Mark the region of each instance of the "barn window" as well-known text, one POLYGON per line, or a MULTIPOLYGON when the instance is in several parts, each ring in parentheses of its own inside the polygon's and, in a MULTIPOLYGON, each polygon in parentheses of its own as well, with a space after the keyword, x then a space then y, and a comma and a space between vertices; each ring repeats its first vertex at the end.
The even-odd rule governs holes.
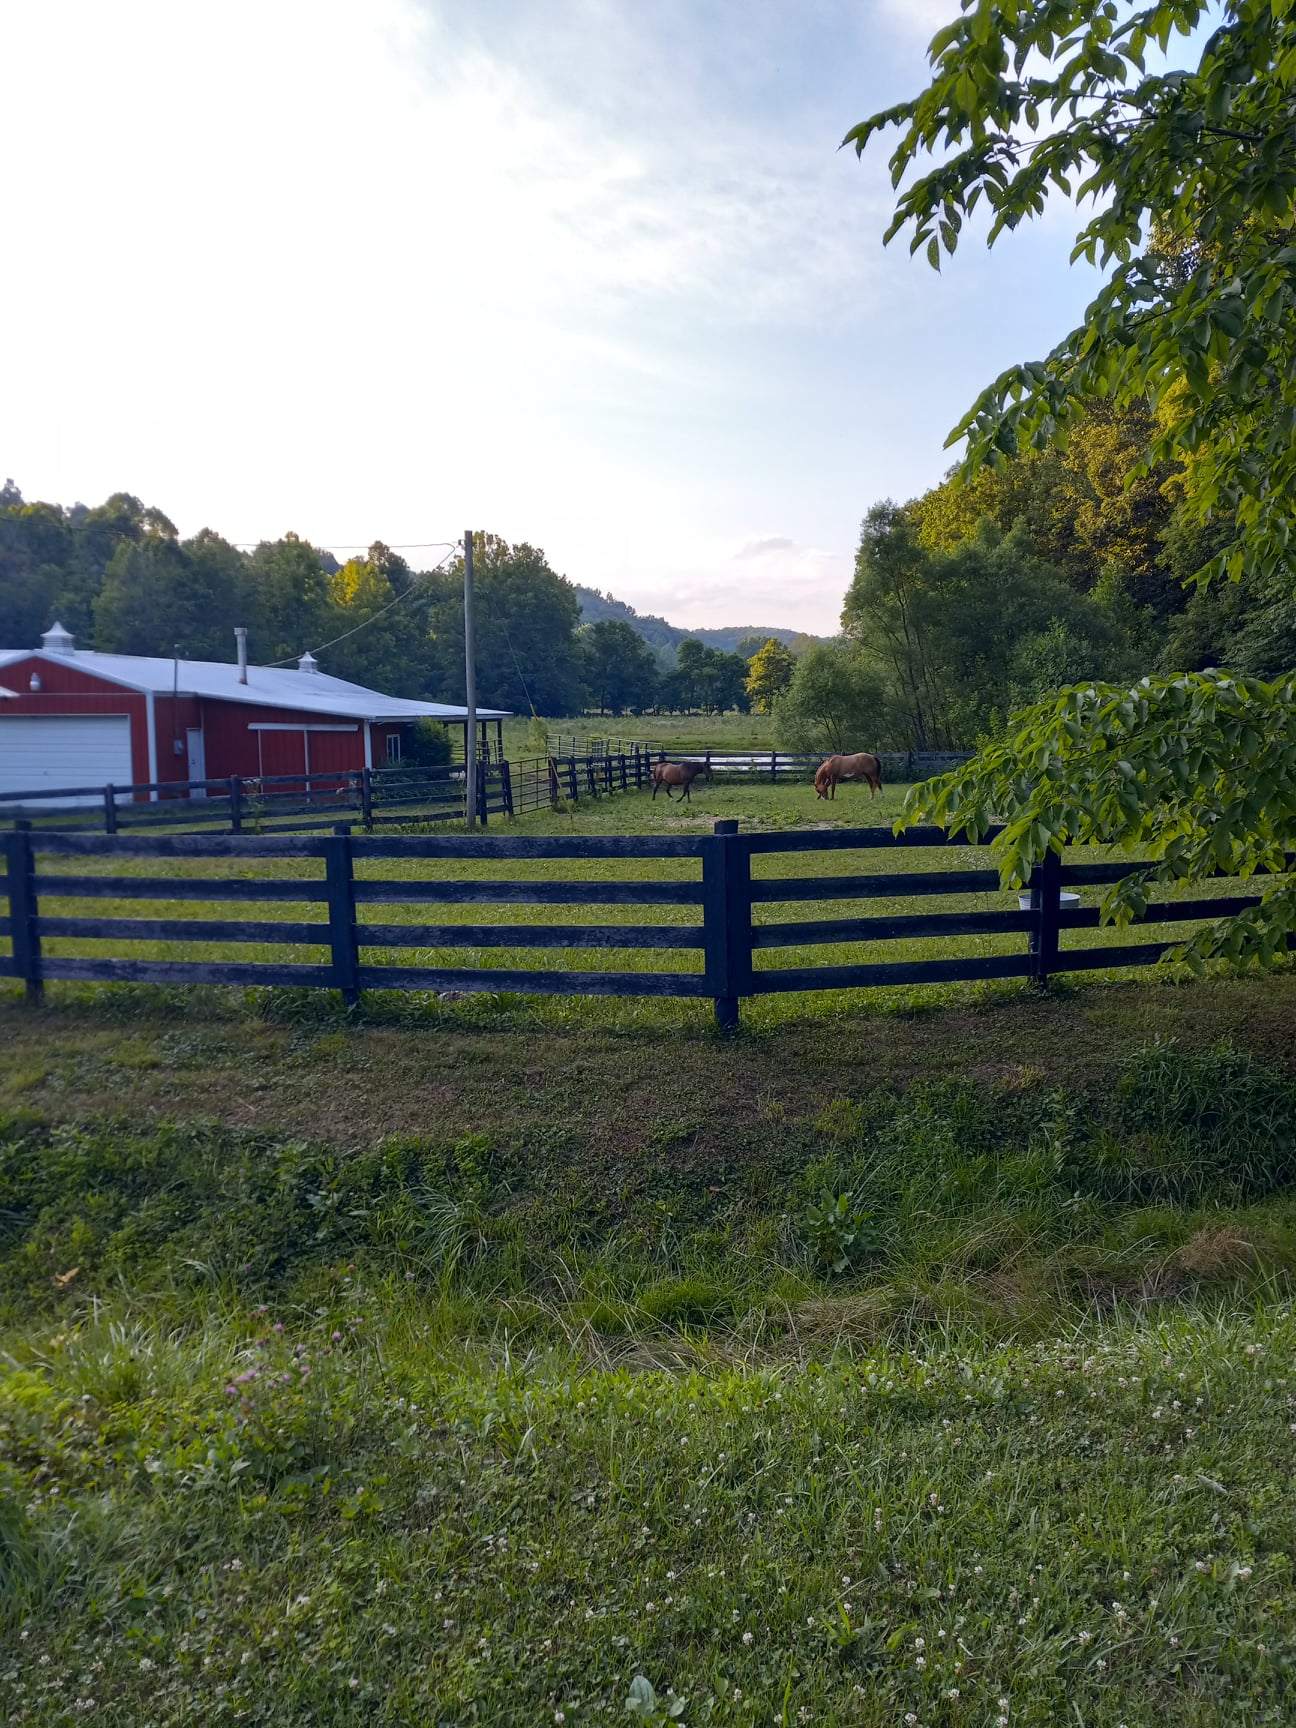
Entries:
POLYGON ((401 743, 399 733, 391 732, 386 736, 386 757, 389 764, 398 764, 401 759, 401 743))

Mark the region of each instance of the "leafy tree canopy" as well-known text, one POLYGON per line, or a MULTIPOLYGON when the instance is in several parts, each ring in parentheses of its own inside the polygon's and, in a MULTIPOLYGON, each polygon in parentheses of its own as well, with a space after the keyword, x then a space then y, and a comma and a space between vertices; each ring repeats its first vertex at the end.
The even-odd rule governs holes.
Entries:
POLYGON ((796 664, 795 656, 784 644, 775 638, 770 638, 762 645, 758 646, 750 658, 745 688, 752 707, 759 713, 771 714, 775 703, 790 685, 796 664))
POLYGON ((794 750, 845 753, 878 748, 888 731, 888 695, 882 673, 850 643, 814 644, 798 659, 789 688, 775 706, 779 742, 794 750))
POLYGON ((731 710, 747 711, 749 704, 747 690, 748 662, 739 653, 730 653, 706 645, 698 637, 686 637, 679 646, 676 668, 663 682, 661 692, 662 704, 677 710, 721 713, 731 710))
POLYGON ((1116 844, 1141 860, 1104 894, 1102 916, 1123 924, 1145 911, 1152 882, 1202 882, 1217 872, 1242 876, 1268 872, 1262 905, 1203 927, 1176 955, 1200 970, 1212 958, 1268 964, 1285 950, 1287 937, 1296 927, 1296 884, 1287 874, 1287 856, 1296 850, 1296 674, 1271 682, 1206 673, 1144 679, 1134 688, 1098 684, 1073 688, 1020 713, 1008 738, 983 751, 966 767, 911 789, 898 827, 925 821, 979 835, 996 822, 1005 826, 995 843, 1005 886, 1020 886, 1046 854, 1069 843, 1116 844), (1165 748, 1170 730, 1191 737, 1190 751, 1165 748))
POLYGON ((578 638, 582 651, 586 682, 591 700, 601 714, 609 711, 617 715, 627 709, 641 710, 653 701, 658 680, 657 659, 650 645, 633 625, 622 619, 608 618, 582 628, 578 638))
MULTIPOLYGON (((584 691, 583 669, 575 634, 581 612, 573 584, 551 569, 542 550, 523 543, 512 545, 492 533, 473 536, 478 698, 482 705, 553 716, 580 712, 584 691)), ((449 701, 464 700, 463 623, 463 556, 444 575, 430 582, 429 624, 438 686, 449 701)))
POLYGON ((870 510, 863 523, 854 576, 843 604, 842 629, 870 661, 886 692, 891 741, 910 749, 958 748, 1000 728, 1007 709, 1057 686, 1059 671, 1074 677, 1128 671, 1128 628, 1096 597, 1076 592, 1062 572, 1037 555, 1021 523, 1005 535, 988 519, 948 550, 934 552, 923 545, 910 511, 886 501, 870 510))
POLYGON ((964 0, 962 16, 937 33, 931 44, 932 81, 919 96, 871 117, 846 135, 860 153, 879 132, 899 129, 890 165, 898 188, 925 156, 936 160, 903 186, 887 239, 904 230, 935 266, 955 251, 968 219, 983 206, 990 244, 1042 210, 1051 194, 1093 200, 1094 214, 1079 232, 1072 252, 1109 272, 1083 321, 1045 359, 1014 365, 986 390, 950 437, 967 439, 965 474, 1026 448, 1063 450, 1090 403, 1147 404, 1157 418, 1147 460, 1191 459, 1184 504, 1201 524, 1223 516, 1232 531, 1201 572, 1296 577, 1296 165, 1296 7, 1291 0, 1167 0, 1144 6, 1125 0, 964 0), (1216 18, 1194 68, 1148 71, 1148 56, 1216 18))

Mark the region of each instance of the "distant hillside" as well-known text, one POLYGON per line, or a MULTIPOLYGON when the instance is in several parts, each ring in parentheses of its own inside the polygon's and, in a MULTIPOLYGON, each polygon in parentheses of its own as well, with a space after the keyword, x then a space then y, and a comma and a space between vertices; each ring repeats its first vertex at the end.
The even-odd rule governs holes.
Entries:
POLYGON ((740 644, 751 637, 763 641, 773 637, 790 646, 804 647, 813 642, 828 640, 785 627, 749 625, 690 629, 675 626, 659 616, 639 614, 633 607, 608 595, 580 585, 575 586, 581 609, 581 624, 592 624, 608 619, 628 622, 658 651, 673 660, 681 642, 690 637, 698 639, 708 646, 727 652, 735 652, 740 644))

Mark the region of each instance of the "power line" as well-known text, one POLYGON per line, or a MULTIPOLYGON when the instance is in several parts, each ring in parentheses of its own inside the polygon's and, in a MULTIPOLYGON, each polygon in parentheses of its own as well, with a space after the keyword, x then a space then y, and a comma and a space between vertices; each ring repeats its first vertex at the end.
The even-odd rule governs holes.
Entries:
MULTIPOLYGON (((416 584, 412 585, 388 604, 337 637, 314 648, 304 651, 314 656, 351 637, 408 600, 419 595, 416 584)), ((444 566, 453 553, 459 549, 460 542, 427 543, 448 547, 446 554, 431 571, 421 574, 434 574, 444 566)), ((287 666, 295 663, 301 656, 289 656, 279 661, 266 663, 271 667, 287 666)))
MULTIPOLYGON (((370 541, 362 542, 347 542, 321 539, 302 542, 316 549, 332 550, 337 549, 347 550, 366 549, 375 544, 381 544, 393 551, 443 548, 458 549, 460 542, 391 543, 370 541)), ((264 537, 259 540, 229 541, 225 542, 237 549, 256 548, 262 545, 274 545, 280 542, 264 537)))

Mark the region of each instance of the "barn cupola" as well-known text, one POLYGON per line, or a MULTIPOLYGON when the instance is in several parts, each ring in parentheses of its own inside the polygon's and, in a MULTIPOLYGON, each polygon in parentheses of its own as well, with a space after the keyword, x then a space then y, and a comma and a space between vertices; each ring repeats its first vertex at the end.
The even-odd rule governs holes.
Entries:
POLYGON ((308 651, 298 658, 298 671, 314 674, 318 672, 318 663, 313 655, 308 651))
POLYGON ((52 627, 42 634, 41 643, 43 649, 51 653, 71 655, 75 652, 74 637, 56 620, 52 627))

